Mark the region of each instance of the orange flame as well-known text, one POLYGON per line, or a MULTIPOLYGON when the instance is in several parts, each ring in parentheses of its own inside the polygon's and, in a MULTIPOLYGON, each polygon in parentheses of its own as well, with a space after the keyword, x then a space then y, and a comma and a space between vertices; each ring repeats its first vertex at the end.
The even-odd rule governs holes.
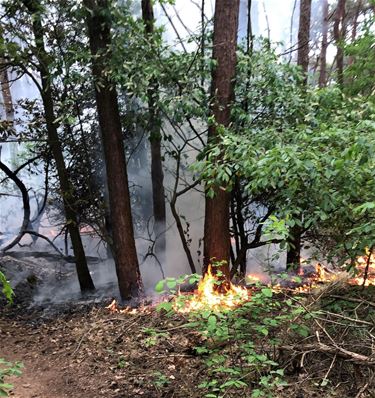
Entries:
POLYGON ((366 255, 358 257, 356 263, 356 268, 359 272, 358 276, 355 277, 349 280, 350 283, 355 285, 374 286, 375 284, 375 255, 368 250, 366 255), (366 268, 368 267, 366 280, 365 281, 366 268))
POLYGON ((193 311, 201 310, 209 307, 212 310, 217 310, 232 309, 240 305, 244 302, 249 299, 250 296, 248 291, 245 287, 237 286, 231 283, 229 284, 229 288, 223 293, 214 288, 217 286, 218 281, 217 277, 212 272, 211 266, 209 266, 207 272, 200 281, 196 292, 192 297, 184 302, 181 307, 178 302, 175 305, 175 310, 181 313, 187 313, 193 311))
POLYGON ((122 309, 119 308, 116 300, 114 299, 109 305, 104 308, 108 309, 111 313, 128 314, 134 315, 141 312, 145 312, 145 307, 135 308, 126 307, 122 309))
MULTIPOLYGON (((193 296, 186 296, 180 293, 179 297, 187 297, 184 301, 177 300, 174 304, 174 309, 180 313, 187 313, 206 309, 217 310, 234 309, 250 299, 250 291, 244 287, 238 286, 230 283, 228 289, 223 293, 216 289, 218 282, 218 278, 212 271, 211 265, 209 266, 207 272, 200 281, 197 289, 193 296)), ((375 253, 366 252, 366 255, 358 257, 356 261, 356 267, 359 272, 358 276, 353 278, 347 279, 348 283, 354 285, 375 286, 375 253), (365 270, 368 265, 367 277, 364 284, 365 270)), ((293 288, 294 292, 309 292, 323 283, 337 280, 343 273, 335 273, 317 262, 315 275, 307 279, 307 283, 293 288)), ((126 307, 120 310, 115 299, 105 308, 113 313, 128 314, 135 314, 147 312, 149 307, 145 306, 138 308, 134 308, 126 307)), ((279 293, 285 289, 279 284, 274 285, 269 285, 275 293, 279 293)), ((253 282, 261 281, 260 276, 248 274, 246 277, 253 282)))

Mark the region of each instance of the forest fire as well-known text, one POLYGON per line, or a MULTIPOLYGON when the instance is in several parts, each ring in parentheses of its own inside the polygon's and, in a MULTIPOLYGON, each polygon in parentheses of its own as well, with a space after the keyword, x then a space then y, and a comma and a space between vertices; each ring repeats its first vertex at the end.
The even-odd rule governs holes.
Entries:
POLYGON ((357 276, 349 280, 349 283, 356 285, 365 286, 375 286, 375 257, 374 253, 367 252, 365 256, 361 256, 357 258, 356 263, 356 268, 358 272, 357 276))
POLYGON ((215 310, 219 310, 232 309, 240 305, 244 302, 249 299, 250 295, 248 289, 230 283, 229 288, 224 294, 214 287, 217 286, 218 280, 212 271, 211 265, 209 266, 207 272, 199 282, 197 290, 193 296, 186 296, 188 300, 185 300, 181 303, 177 300, 174 307, 176 311, 182 313, 186 313, 203 309, 208 308, 215 310))
MULTIPOLYGON (((250 299, 252 289, 230 283, 229 288, 224 293, 215 288, 218 284, 218 279, 212 271, 211 265, 206 273, 202 278, 193 294, 185 294, 179 292, 173 303, 173 307, 176 312, 183 313, 188 313, 205 309, 216 310, 223 310, 234 309, 250 299)), ((346 273, 336 273, 317 262, 314 272, 308 276, 302 273, 297 276, 295 280, 269 285, 276 294, 287 290, 291 290, 296 293, 307 293, 326 283, 332 282, 338 279, 340 275, 349 275, 346 273)), ((346 277, 345 280, 352 285, 366 286, 375 285, 375 256, 368 254, 357 258, 356 267, 358 273, 356 277, 350 278, 346 277)), ((134 315, 146 311, 152 307, 149 306, 142 306, 138 308, 127 307, 120 309, 115 299, 105 308, 114 313, 134 315)), ((245 277, 253 284, 264 284, 261 277, 257 275, 249 274, 245 277)))
POLYGON ((374 254, 367 253, 366 255, 357 257, 355 265, 357 276, 348 278, 349 274, 347 272, 336 273, 328 269, 319 263, 316 264, 315 269, 315 274, 306 279, 309 280, 301 286, 295 287, 294 290, 300 292, 307 292, 317 287, 322 284, 335 281, 341 275, 347 275, 346 281, 351 285, 366 286, 375 286, 375 258, 374 254))

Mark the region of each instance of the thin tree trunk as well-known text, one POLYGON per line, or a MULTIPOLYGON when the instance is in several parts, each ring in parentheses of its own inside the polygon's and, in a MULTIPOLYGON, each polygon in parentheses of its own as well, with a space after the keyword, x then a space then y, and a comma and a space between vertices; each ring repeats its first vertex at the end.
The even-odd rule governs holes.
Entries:
MULTIPOLYGON (((155 254, 161 263, 165 262, 166 240, 166 215, 165 192, 163 182, 164 179, 163 170, 161 144, 161 121, 157 103, 159 98, 158 87, 158 83, 155 78, 152 78, 149 85, 147 94, 148 98, 148 107, 149 117, 148 128, 150 136, 151 150, 151 175, 153 204, 155 243, 155 254)), ((142 16, 145 27, 146 40, 153 42, 154 24, 154 17, 153 8, 151 0, 142 0, 142 16)))
POLYGON ((108 61, 111 57, 110 45, 111 45, 109 10, 107 0, 84 0, 84 5, 88 9, 87 18, 88 32, 92 57, 92 68, 95 85, 95 93, 106 166, 109 199, 116 269, 121 297, 125 299, 139 295, 142 289, 139 267, 135 243, 131 209, 125 153, 118 102, 116 88, 108 76, 108 61))
POLYGON ((337 73, 337 80, 340 87, 342 88, 344 83, 344 78, 343 74, 344 64, 343 40, 345 36, 345 28, 344 24, 345 14, 345 6, 346 0, 338 0, 337 9, 336 7, 334 18, 333 35, 336 43, 337 49, 336 59, 337 73))
POLYGON ((298 45, 297 64, 302 68, 304 75, 304 84, 308 83, 307 82, 307 76, 309 64, 309 51, 310 31, 311 9, 311 4, 312 0, 301 0, 300 5, 299 29, 298 34, 298 45))
POLYGON ((48 69, 49 63, 49 56, 45 50, 44 39, 44 32, 41 20, 42 14, 42 7, 38 0, 24 0, 24 4, 32 16, 32 26, 35 42, 36 54, 38 58, 38 67, 40 75, 42 89, 41 94, 44 107, 46 124, 48 137, 48 141, 56 166, 64 207, 65 216, 67 221, 67 225, 71 239, 74 254, 76 261, 76 268, 81 291, 94 290, 94 285, 88 267, 82 242, 79 230, 79 224, 74 207, 76 201, 73 194, 74 190, 68 176, 64 160, 62 146, 58 134, 52 91, 51 86, 51 77, 48 69))
POLYGON ((247 44, 247 54, 250 55, 252 54, 253 50, 253 34, 252 29, 251 14, 252 0, 247 0, 247 34, 246 38, 247 44))
MULTIPOLYGON (((10 87, 7 68, 3 67, 0 67, 0 81, 2 95, 3 99, 6 118, 7 121, 12 122, 14 118, 14 109, 10 87)), ((2 65, 1 59, 0 61, 0 66, 2 65)))
POLYGON ((205 26, 205 0, 201 0, 201 32, 200 53, 201 55, 200 64, 201 82, 200 82, 203 95, 202 97, 204 98, 205 92, 205 87, 204 89, 205 83, 205 78, 204 74, 205 70, 205 31, 206 31, 205 26))
POLYGON ((320 88, 325 87, 327 83, 327 61, 326 56, 327 58, 328 38, 328 25, 329 9, 329 5, 328 0, 323 0, 323 10, 322 33, 322 40, 320 58, 319 86, 320 88))
MULTIPOLYGON (((303 86, 307 86, 309 61, 309 45, 310 31, 311 9, 311 0, 301 0, 300 7, 299 29, 298 36, 298 46, 297 63, 301 68, 304 76, 302 82, 303 86)), ((290 236, 288 240, 287 261, 287 270, 294 270, 298 272, 300 271, 300 262, 302 242, 302 235, 303 231, 302 227, 295 225, 291 230, 290 236)), ((299 219, 302 223, 303 216, 301 215, 299 219)))
MULTIPOLYGON (((357 5, 355 13, 353 23, 351 39, 353 44, 356 39, 357 35, 358 24, 358 20, 361 8, 362 8, 362 0, 359 0, 357 5)), ((351 65, 352 65, 354 61, 354 57, 351 55, 348 60, 348 64, 351 65)))
MULTIPOLYGON (((213 58, 216 62, 216 66, 212 71, 212 82, 211 93, 212 97, 211 110, 215 122, 209 126, 208 135, 208 144, 215 144, 219 139, 218 126, 228 126, 230 122, 230 115, 231 103, 234 98, 234 90, 233 83, 235 76, 238 21, 239 15, 239 0, 216 0, 214 23, 213 46, 213 58)), ((229 266, 230 256, 230 236, 229 223, 230 193, 216 185, 214 198, 209 198, 206 194, 204 233, 204 262, 205 270, 214 261, 220 261, 222 266, 215 268, 222 272, 224 282, 228 282, 230 278, 229 266)))
POLYGON ((175 220, 177 229, 180 236, 181 242, 184 250, 192 273, 196 273, 196 269, 192 255, 190 250, 189 243, 185 235, 184 229, 182 224, 180 215, 179 215, 176 207, 177 199, 181 196, 187 193, 201 182, 197 179, 193 184, 186 187, 179 191, 178 190, 180 179, 180 174, 181 160, 182 152, 185 146, 181 146, 176 156, 176 174, 171 198, 170 203, 171 212, 175 220))

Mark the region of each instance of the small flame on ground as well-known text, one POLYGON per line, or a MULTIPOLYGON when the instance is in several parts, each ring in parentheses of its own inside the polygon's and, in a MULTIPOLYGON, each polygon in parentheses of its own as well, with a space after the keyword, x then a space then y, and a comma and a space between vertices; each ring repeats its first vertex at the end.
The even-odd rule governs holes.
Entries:
POLYGON ((119 308, 116 300, 114 299, 109 305, 105 307, 107 309, 112 313, 127 314, 134 315, 138 313, 145 312, 145 307, 135 308, 126 307, 122 309, 119 308))
POLYGON ((181 313, 187 313, 193 311, 201 310, 209 307, 212 310, 219 310, 232 309, 239 306, 249 299, 250 295, 248 290, 244 287, 234 285, 231 282, 227 291, 223 293, 215 289, 218 281, 217 277, 213 274, 211 266, 209 266, 207 272, 200 281, 197 289, 194 295, 185 301, 181 307, 177 302, 174 309, 181 313))

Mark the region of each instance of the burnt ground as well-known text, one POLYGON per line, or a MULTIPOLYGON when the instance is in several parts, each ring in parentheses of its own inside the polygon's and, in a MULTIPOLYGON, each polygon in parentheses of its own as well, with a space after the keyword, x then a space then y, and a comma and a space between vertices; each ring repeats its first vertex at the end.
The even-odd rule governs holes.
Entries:
MULTIPOLYGON (((134 397, 203 398, 207 392, 197 386, 204 381, 212 378, 205 363, 205 357, 197 354, 194 348, 202 343, 202 336, 197 332, 185 326, 188 321, 184 315, 167 315, 151 306, 141 307, 133 313, 112 313, 104 307, 111 301, 103 299, 100 303, 74 301, 58 305, 49 303, 43 306, 32 306, 19 295, 15 306, 7 308, 1 306, 0 321, 0 356, 10 361, 22 361, 24 365, 22 376, 10 380, 15 386, 10 395, 15 398, 130 398, 134 397)), ((372 363, 364 363, 362 357, 358 359, 346 356, 340 351, 323 352, 315 339, 316 331, 312 330, 310 337, 294 339, 280 331, 284 343, 293 348, 279 352, 278 357, 285 369, 288 386, 280 388, 274 392, 274 397, 289 398, 335 397, 362 398, 375 397, 374 372, 375 368, 374 343, 374 290, 369 291, 367 297, 349 295, 351 305, 345 311, 341 300, 337 298, 349 294, 346 287, 343 292, 329 290, 330 298, 320 307, 339 305, 339 313, 352 320, 354 312, 356 321, 345 322, 345 318, 328 317, 329 312, 320 316, 320 338, 326 346, 330 344, 321 330, 326 330, 340 346, 350 351, 361 353, 372 363), (325 377, 329 379, 329 384, 322 383, 325 377)), ((238 391, 226 391, 225 397, 251 397, 251 390, 246 388, 238 391)), ((319 301, 324 295, 319 293, 319 301)), ((310 305, 308 297, 305 305, 310 305)), ((265 339, 259 345, 264 345, 265 339)))

